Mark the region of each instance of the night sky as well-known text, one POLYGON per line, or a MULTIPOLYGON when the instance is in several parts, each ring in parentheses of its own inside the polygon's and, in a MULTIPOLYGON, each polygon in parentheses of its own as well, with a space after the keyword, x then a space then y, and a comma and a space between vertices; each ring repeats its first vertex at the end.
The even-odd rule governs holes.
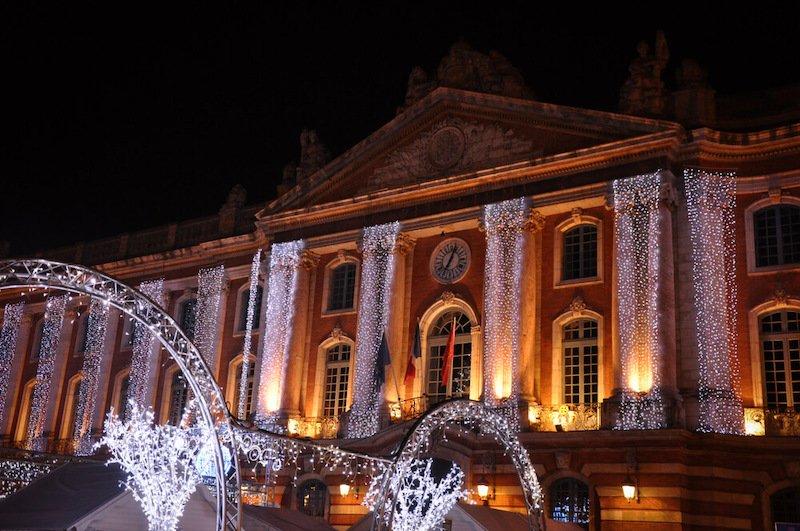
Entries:
POLYGON ((248 204, 273 198, 283 165, 299 156, 299 130, 313 127, 335 157, 392 118, 404 97, 408 74, 415 64, 431 72, 459 36, 479 51, 499 50, 518 68, 541 101, 613 111, 638 40, 653 42, 656 30, 664 29, 672 56, 664 81, 674 88, 674 66, 684 58, 694 58, 709 69, 712 86, 722 95, 800 82, 800 20, 788 1, 780 8, 759 2, 760 13, 726 12, 683 11, 664 1, 647 7, 665 13, 629 18, 643 8, 611 14, 610 8, 580 15, 577 4, 563 2, 564 10, 543 7, 540 2, 473 3, 389 2, 366 3, 326 2, 284 2, 218 3, 213 7, 163 2, 152 6, 107 2, 77 8, 69 2, 51 5, 27 2, 10 10, 6 3, 0 18, 6 135, 2 145, 0 240, 10 241, 13 255, 215 213, 234 184, 241 183, 248 191, 248 204))

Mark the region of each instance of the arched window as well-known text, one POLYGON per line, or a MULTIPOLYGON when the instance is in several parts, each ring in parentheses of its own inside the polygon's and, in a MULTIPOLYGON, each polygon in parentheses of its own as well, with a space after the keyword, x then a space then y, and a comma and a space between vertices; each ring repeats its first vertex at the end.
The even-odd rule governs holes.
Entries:
POLYGON ((318 479, 305 481, 300 487, 298 491, 298 509, 303 513, 315 517, 324 518, 327 498, 327 485, 318 479))
POLYGON ((186 407, 188 396, 188 384, 183 374, 178 370, 173 375, 170 389, 168 423, 174 426, 178 426, 182 419, 186 407))
POLYGON ((800 487, 790 487, 776 492, 770 496, 770 505, 773 524, 778 522, 795 523, 800 522, 800 487))
MULTIPOLYGON (((253 409, 253 403, 255 379, 255 358, 251 356, 248 368, 245 409, 245 416, 249 415, 253 409)), ((234 367, 235 375, 234 384, 231 402, 233 406, 231 413, 238 418, 241 380, 242 362, 240 357, 239 361, 234 367)))
POLYGON ((562 329, 563 369, 563 395, 564 403, 575 404, 592 404, 598 402, 598 322, 592 319, 576 319, 565 324, 562 329))
POLYGON ((800 263, 800 207, 787 204, 779 204, 760 209, 753 215, 755 237, 756 267, 762 267, 800 263))
POLYGON ((323 416, 330 417, 338 416, 345 412, 347 407, 350 372, 351 346, 346 343, 339 343, 328 348, 326 352, 325 390, 323 404, 323 416))
POLYGON ((197 315, 197 299, 195 298, 185 300, 181 305, 180 324, 182 329, 190 339, 194 338, 197 315))
POLYGON ((597 276, 598 238, 597 226, 589 224, 583 224, 569 230, 563 234, 562 268, 562 280, 572 280, 584 278, 592 278, 597 276))
POLYGON ((461 397, 468 398, 470 393, 471 359, 472 348, 471 337, 471 325, 469 317, 460 311, 446 311, 439 317, 431 328, 428 338, 428 359, 426 393, 431 404, 435 403, 450 397, 461 397), (447 380, 442 383, 442 371, 445 361, 445 355, 451 331, 455 322, 455 329, 454 353, 447 380))
POLYGON ((354 303, 356 280, 357 264, 351 261, 347 261, 329 271, 328 301, 327 311, 336 311, 350 309, 354 308, 354 303))
POLYGON ((590 518, 590 509, 589 488, 585 483, 573 478, 564 478, 553 483, 550 490, 550 518, 557 521, 573 523, 588 530, 590 518))
POLYGON ((17 428, 15 434, 15 439, 18 443, 26 440, 28 431, 28 426, 30 418, 31 403, 36 384, 36 379, 34 378, 26 383, 23 391, 21 404, 17 420, 17 428))
POLYGON ((783 410, 789 407, 800 408, 800 310, 782 310, 764 315, 760 319, 761 347, 764 366, 765 396, 766 408, 777 410, 783 410))
MULTIPOLYGON (((237 331, 241 332, 246 331, 247 327, 248 308, 249 304, 250 290, 249 288, 241 291, 239 301, 238 316, 237 331)), ((256 290, 253 312, 253 324, 252 326, 254 331, 260 327, 261 306, 263 293, 263 288, 257 285, 256 290)))
POLYGON ((68 388, 68 397, 66 401, 63 422, 61 432, 61 439, 72 439, 75 435, 75 423, 78 411, 79 398, 80 394, 81 380, 79 375, 70 380, 68 388))

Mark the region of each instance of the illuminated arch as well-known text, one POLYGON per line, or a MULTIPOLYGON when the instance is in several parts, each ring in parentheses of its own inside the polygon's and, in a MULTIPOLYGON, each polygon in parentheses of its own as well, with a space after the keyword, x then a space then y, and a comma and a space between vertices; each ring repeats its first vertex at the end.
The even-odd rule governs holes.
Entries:
POLYGON ((401 443, 394 460, 383 476, 381 487, 376 499, 372 530, 391 529, 391 522, 385 522, 379 515, 386 513, 383 508, 392 506, 396 491, 402 482, 396 480, 408 476, 413 463, 422 454, 429 450, 434 432, 450 423, 458 423, 469 428, 479 428, 481 433, 493 436, 511 458, 516 470, 523 493, 532 529, 538 530, 542 529, 541 520, 543 516, 543 495, 533 466, 527 452, 504 416, 480 402, 469 400, 453 400, 437 405, 416 421, 401 443))
POLYGON ((57 289, 98 299, 128 315, 144 326, 148 327, 183 372, 196 398, 199 412, 199 419, 211 433, 215 433, 214 442, 216 481, 216 529, 220 531, 229 527, 239 528, 241 524, 240 501, 240 481, 237 451, 232 437, 231 420, 222 392, 214 379, 213 374, 196 348, 172 318, 153 301, 136 290, 95 270, 82 266, 37 259, 0 261, 0 291, 12 289, 36 287, 57 289), (223 446, 228 448, 234 465, 226 471, 223 461, 223 446))

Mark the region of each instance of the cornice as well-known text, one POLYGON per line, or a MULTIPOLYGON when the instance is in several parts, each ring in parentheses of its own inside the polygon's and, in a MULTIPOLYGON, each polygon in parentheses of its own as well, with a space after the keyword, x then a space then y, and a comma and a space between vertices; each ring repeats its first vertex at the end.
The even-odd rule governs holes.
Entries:
POLYGON ((256 225, 268 234, 274 234, 307 226, 328 223, 390 208, 397 209, 417 204, 446 200, 468 195, 473 195, 524 183, 532 183, 566 175, 576 174, 601 168, 607 168, 661 156, 674 157, 681 142, 673 132, 661 132, 634 139, 628 139, 562 154, 475 171, 398 188, 374 192, 349 199, 282 212, 260 218, 256 225))

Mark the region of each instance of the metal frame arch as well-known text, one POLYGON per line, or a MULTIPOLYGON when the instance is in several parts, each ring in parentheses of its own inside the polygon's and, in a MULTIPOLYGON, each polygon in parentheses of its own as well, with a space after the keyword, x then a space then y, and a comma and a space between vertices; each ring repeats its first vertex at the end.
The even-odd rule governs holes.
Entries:
POLYGON ((216 434, 214 447, 216 470, 216 530, 221 531, 231 528, 238 530, 241 526, 240 480, 237 448, 231 425, 231 419, 222 393, 206 363, 197 349, 173 319, 156 303, 136 290, 110 277, 88 267, 39 259, 0 260, 0 291, 32 287, 57 289, 98 299, 119 310, 149 328, 181 370, 195 395, 203 422, 210 431, 216 434), (224 468, 222 446, 228 447, 232 460, 232 470, 227 474, 224 468))
POLYGON ((480 402, 463 399, 458 399, 444 402, 434 407, 416 421, 399 446, 392 464, 388 468, 376 500, 372 530, 391 529, 391 521, 387 527, 382 516, 387 503, 393 503, 396 487, 401 483, 396 480, 408 474, 411 465, 420 453, 429 450, 433 432, 446 423, 461 422, 474 427, 480 427, 483 432, 493 435, 511 456, 518 476, 526 503, 531 529, 539 530, 543 528, 539 519, 543 516, 543 495, 534 469, 527 452, 520 442, 515 432, 503 416, 480 402))

